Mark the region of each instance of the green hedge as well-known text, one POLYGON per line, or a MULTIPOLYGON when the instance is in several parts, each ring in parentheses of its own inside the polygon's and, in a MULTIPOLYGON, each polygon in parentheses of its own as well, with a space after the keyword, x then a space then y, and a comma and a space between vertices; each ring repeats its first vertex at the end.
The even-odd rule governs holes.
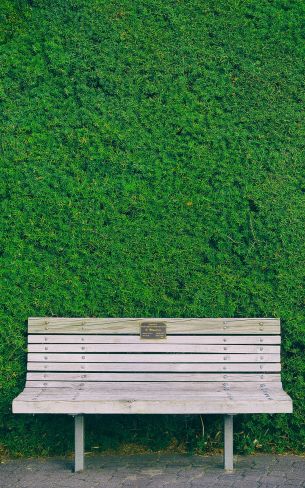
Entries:
MULTIPOLYGON (((67 452, 72 449, 72 419, 50 416, 11 416, 11 401, 24 387, 26 356, 26 325, 28 316, 227 316, 273 316, 282 318, 283 338, 283 384, 294 401, 294 415, 239 416, 236 421, 236 448, 239 452, 305 450, 304 358, 305 335, 304 280, 305 167, 304 162, 304 43, 302 38, 305 7, 303 0, 212 1, 192 0, 3 0, 0 7, 1 199, 1 272, 0 443, 3 451, 23 455, 67 452)), ((202 440, 200 416, 102 416, 88 419, 87 449, 167 449, 208 450, 221 446, 221 417, 206 417, 206 438, 202 440)))

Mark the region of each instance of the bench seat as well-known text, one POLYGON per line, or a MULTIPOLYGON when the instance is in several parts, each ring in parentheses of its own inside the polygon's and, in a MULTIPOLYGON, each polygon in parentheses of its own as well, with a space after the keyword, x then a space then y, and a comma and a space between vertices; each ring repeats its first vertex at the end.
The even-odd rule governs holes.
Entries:
POLYGON ((285 413, 292 411, 292 403, 290 398, 284 391, 280 383, 254 383, 234 382, 228 383, 192 382, 112 382, 79 384, 72 385, 63 383, 61 387, 36 388, 28 387, 14 400, 13 408, 15 413, 51 413, 88 414, 92 413, 109 414, 115 413, 164 414, 186 414, 269 413, 285 413))
POLYGON ((28 357, 26 384, 22 393, 13 400, 13 413, 26 414, 69 414, 75 416, 75 471, 84 470, 84 414, 224 414, 224 466, 227 471, 233 471, 233 415, 259 413, 292 413, 292 400, 283 390, 281 378, 280 346, 281 342, 279 318, 159 318, 155 319, 135 318, 36 318, 29 318, 28 357))

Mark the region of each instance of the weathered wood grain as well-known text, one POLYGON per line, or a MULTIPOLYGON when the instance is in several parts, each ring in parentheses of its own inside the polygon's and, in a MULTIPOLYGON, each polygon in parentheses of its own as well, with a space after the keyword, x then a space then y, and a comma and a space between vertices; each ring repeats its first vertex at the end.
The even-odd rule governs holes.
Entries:
POLYGON ((251 393, 251 399, 256 398, 267 399, 285 399, 289 396, 282 389, 281 383, 254 383, 250 384, 246 383, 229 382, 217 383, 208 382, 204 383, 189 382, 185 383, 154 383, 132 382, 119 384, 119 383, 106 382, 102 384, 86 383, 79 383, 67 382, 66 387, 50 387, 48 388, 26 387, 22 394, 22 398, 31 400, 35 398, 53 400, 97 400, 102 401, 106 399, 128 399, 132 400, 139 399, 154 400, 161 399, 206 398, 210 398, 209 402, 218 397, 240 399, 250 402, 249 395, 251 393))
POLYGON ((196 354, 201 353, 215 353, 228 354, 232 353, 255 354, 280 354, 280 346, 258 345, 211 345, 157 344, 156 343, 150 344, 141 343, 141 344, 68 344, 28 344, 28 352, 36 352, 59 353, 63 352, 74 353, 145 353, 192 353, 196 354))
POLYGON ((103 354, 85 353, 81 354, 55 353, 28 353, 28 362, 34 361, 61 362, 109 362, 113 363, 116 362, 161 363, 161 362, 168 363, 190 362, 193 363, 227 362, 239 362, 243 363, 258 362, 280 362, 280 354, 200 354, 152 354, 137 354, 133 353, 125 354, 103 354))
MULTIPOLYGON (((165 383, 159 382, 152 382, 148 381, 142 382, 137 382, 133 381, 120 383, 108 381, 109 382, 86 382, 82 381, 78 382, 69 381, 59 382, 61 387, 63 382, 67 388, 83 386, 85 388, 102 391, 102 392, 111 391, 116 391, 121 392, 126 391, 130 393, 134 391, 154 391, 160 394, 161 390, 165 392, 172 391, 182 392, 193 391, 199 392, 206 391, 223 391, 225 385, 232 391, 260 391, 262 387, 274 390, 281 389, 282 391, 282 386, 281 382, 271 383, 267 385, 262 381, 254 383, 221 381, 222 382, 196 382, 191 380, 189 381, 175 383, 170 381, 165 383)), ((45 387, 42 383, 41 387, 41 391, 45 390, 45 387)), ((31 389, 28 383, 27 385, 27 390, 31 389)))
POLYGON ((50 317, 30 317, 28 320, 28 332, 32 334, 45 334, 50 332, 60 334, 78 334, 82 333, 93 334, 138 334, 140 331, 140 324, 145 321, 162 322, 166 322, 167 326, 167 334, 228 334, 271 334, 280 334, 280 320, 273 318, 72 318, 50 317))
MULTIPOLYGON (((187 391, 182 394, 175 392, 166 392, 162 390, 161 392, 136 391, 132 393, 128 392, 92 390, 86 388, 80 389, 73 388, 69 389, 59 388, 48 388, 44 391, 40 391, 39 388, 26 388, 22 399, 25 401, 41 400, 51 401, 97 401, 101 402, 109 400, 114 400, 119 401, 124 400, 133 401, 140 400, 153 401, 157 400, 172 401, 180 399, 183 400, 206 400, 210 397, 210 404, 213 400, 229 398, 236 401, 241 400, 251 402, 241 395, 242 392, 230 392, 230 395, 221 391, 212 390, 208 391, 196 392, 187 391)), ((286 400, 286 396, 282 393, 271 392, 268 397, 258 392, 253 392, 251 395, 251 400, 286 400)), ((247 393, 249 397, 250 392, 247 393)))
POLYGON ((82 400, 76 399, 72 401, 66 400, 42 400, 38 398, 35 400, 23 400, 17 396, 13 403, 13 413, 67 413, 74 414, 81 413, 112 414, 116 413, 127 414, 154 414, 157 412, 161 414, 207 414, 250 413, 283 413, 292 412, 292 403, 289 397, 285 400, 254 399, 249 403, 249 399, 245 400, 240 399, 236 400, 223 397, 213 398, 212 399, 210 393, 208 398, 189 398, 179 399, 175 398, 168 400, 130 400, 126 399, 118 400, 100 400, 86 399, 82 400))
POLYGON ((117 371, 136 372, 144 372, 148 371, 161 372, 245 372, 278 372, 282 369, 280 363, 193 363, 154 363, 153 366, 148 363, 91 363, 87 362, 81 363, 45 362, 29 362, 27 367, 28 371, 78 371, 113 372, 117 371))
POLYGON ((225 381, 232 382, 236 381, 249 382, 280 382, 281 378, 279 374, 272 374, 230 373, 226 374, 216 373, 152 373, 148 372, 144 373, 92 373, 75 373, 71 372, 67 373, 60 372, 56 373, 27 372, 27 385, 35 387, 42 383, 41 387, 47 386, 52 382, 68 381, 83 382, 97 381, 101 382, 108 381, 128 382, 133 381, 148 381, 183 382, 188 381, 209 382, 221 382, 225 381))
POLYGON ((104 382, 96 381, 26 381, 26 390, 38 388, 43 389, 64 389, 66 393, 71 395, 71 390, 85 390, 92 394, 98 392, 102 395, 110 394, 116 392, 120 394, 127 393, 133 395, 134 393, 145 392, 161 395, 166 394, 169 392, 180 394, 180 393, 187 394, 194 393, 200 395, 208 391, 213 392, 223 392, 227 387, 231 395, 238 391, 242 395, 251 392, 251 397, 258 391, 261 396, 260 388, 264 388, 268 392, 274 392, 278 393, 283 391, 281 382, 269 382, 268 384, 261 381, 254 383, 241 381, 237 382, 222 381, 214 382, 197 382, 190 378, 188 381, 174 382, 170 381, 163 383, 158 381, 152 382, 147 380, 140 382, 135 381, 123 382, 116 382, 108 381, 104 382))
POLYGON ((141 339, 139 335, 119 335, 73 334, 69 335, 63 334, 30 334, 28 337, 28 343, 31 344, 105 344, 191 344, 221 344, 236 345, 240 344, 253 345, 277 345, 281 343, 281 337, 278 335, 244 335, 192 335, 188 336, 184 335, 169 335, 166 339, 156 340, 141 339))

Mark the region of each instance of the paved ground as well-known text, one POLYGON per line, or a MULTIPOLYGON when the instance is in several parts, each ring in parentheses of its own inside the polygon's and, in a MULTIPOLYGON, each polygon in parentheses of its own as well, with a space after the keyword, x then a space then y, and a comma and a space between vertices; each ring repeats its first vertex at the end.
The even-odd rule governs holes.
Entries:
POLYGON ((225 474, 222 469, 222 460, 220 456, 147 455, 137 456, 91 456, 86 458, 86 472, 75 474, 71 472, 72 462, 66 459, 20 460, 11 460, 0 464, 0 488, 147 488, 283 488, 298 488, 305 487, 305 457, 260 455, 235 458, 236 468, 234 474, 225 474))

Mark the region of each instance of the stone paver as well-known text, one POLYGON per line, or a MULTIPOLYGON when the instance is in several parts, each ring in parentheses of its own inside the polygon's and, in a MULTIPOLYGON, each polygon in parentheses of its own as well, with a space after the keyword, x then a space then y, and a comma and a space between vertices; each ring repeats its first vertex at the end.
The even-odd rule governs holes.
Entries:
POLYGON ((305 457, 291 455, 287 456, 261 455, 249 456, 236 456, 235 461, 235 470, 233 474, 226 474, 222 469, 222 458, 218 456, 156 455, 117 456, 90 455, 86 457, 86 470, 82 473, 72 473, 72 460, 60 458, 8 460, 0 464, 0 488, 305 488, 305 457))

